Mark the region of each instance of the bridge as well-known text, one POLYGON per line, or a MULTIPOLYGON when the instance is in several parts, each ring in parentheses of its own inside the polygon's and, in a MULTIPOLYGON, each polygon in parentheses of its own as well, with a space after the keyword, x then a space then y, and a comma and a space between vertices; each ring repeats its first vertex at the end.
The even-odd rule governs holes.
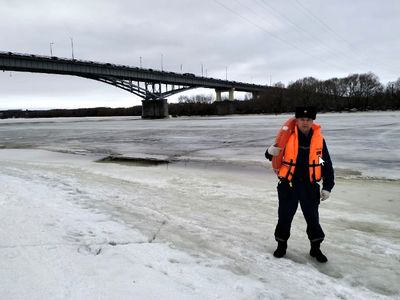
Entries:
POLYGON ((0 52, 0 70, 65 75, 77 76, 98 81, 112 85, 127 91, 136 95, 143 99, 142 104, 142 118, 160 118, 168 116, 168 110, 167 97, 188 90, 201 87, 215 89, 216 95, 216 101, 221 102, 221 92, 229 92, 229 100, 234 100, 234 92, 237 91, 253 93, 253 97, 257 97, 260 92, 264 91, 269 88, 264 85, 258 85, 240 82, 217 79, 199 76, 189 73, 179 73, 142 68, 122 65, 64 58, 53 56, 44 56, 32 54, 23 54, 11 52, 0 52))

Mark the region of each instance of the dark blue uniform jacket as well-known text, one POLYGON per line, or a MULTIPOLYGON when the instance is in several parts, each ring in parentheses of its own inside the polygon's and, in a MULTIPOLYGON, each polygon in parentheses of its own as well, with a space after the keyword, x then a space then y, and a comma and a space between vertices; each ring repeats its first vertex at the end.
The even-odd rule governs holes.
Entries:
MULTIPOLYGON (((292 181, 305 182, 309 182, 309 170, 308 166, 309 160, 309 148, 311 141, 312 133, 312 129, 308 135, 309 136, 304 135, 299 129, 298 134, 299 147, 296 165, 295 172, 293 176, 292 181)), ((325 161, 322 167, 322 176, 323 180, 322 189, 326 190, 330 192, 334 186, 334 172, 331 159, 329 153, 326 143, 324 138, 323 143, 322 159, 325 161)), ((265 156, 268 160, 272 161, 272 157, 266 150, 265 156)))

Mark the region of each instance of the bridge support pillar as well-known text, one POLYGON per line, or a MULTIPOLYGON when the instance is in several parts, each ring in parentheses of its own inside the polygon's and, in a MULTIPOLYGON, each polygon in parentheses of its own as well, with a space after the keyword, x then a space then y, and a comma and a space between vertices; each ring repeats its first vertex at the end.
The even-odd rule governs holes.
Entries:
POLYGON ((217 102, 222 101, 221 94, 221 90, 216 89, 215 91, 216 93, 216 100, 217 102))
POLYGON ((229 101, 234 101, 234 93, 235 89, 233 88, 229 90, 229 101))
POLYGON ((168 104, 167 99, 158 99, 156 100, 143 100, 142 103, 142 118, 145 119, 152 119, 167 118, 169 114, 168 113, 168 104))

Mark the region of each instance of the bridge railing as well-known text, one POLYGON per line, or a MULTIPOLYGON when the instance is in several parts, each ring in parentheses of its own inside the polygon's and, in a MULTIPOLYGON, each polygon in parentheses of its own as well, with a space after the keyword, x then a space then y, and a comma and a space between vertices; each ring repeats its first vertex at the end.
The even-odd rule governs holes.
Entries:
POLYGON ((68 63, 76 65, 99 67, 116 71, 117 70, 121 71, 125 70, 129 72, 133 72, 147 74, 149 78, 156 77, 156 81, 150 79, 150 81, 159 82, 161 78, 169 77, 172 81, 176 80, 178 83, 170 82, 172 84, 180 84, 189 85, 195 87, 202 87, 219 89, 222 91, 228 89, 236 89, 239 91, 260 91, 269 88, 268 86, 260 85, 249 83, 233 81, 229 81, 216 78, 200 76, 190 73, 179 73, 168 71, 155 70, 150 68, 143 68, 111 63, 97 62, 86 60, 67 58, 61 57, 32 54, 0 51, 0 57, 7 58, 11 58, 34 61, 42 62, 46 61, 54 63, 60 62, 61 63, 68 63))
POLYGON ((31 60, 37 58, 41 60, 45 59, 51 61, 58 60, 56 61, 66 62, 79 63, 87 65, 96 65, 106 67, 127 69, 133 71, 147 72, 155 74, 164 75, 172 75, 181 77, 182 76, 187 79, 194 79, 211 80, 214 82, 226 83, 228 82, 236 84, 252 86, 262 86, 250 83, 233 81, 229 81, 217 78, 200 76, 190 73, 180 73, 168 71, 155 70, 151 68, 144 68, 112 63, 106 63, 80 59, 76 59, 54 56, 48 56, 44 55, 23 53, 13 52, 0 51, 0 56, 16 56, 20 58, 24 57, 31 60))

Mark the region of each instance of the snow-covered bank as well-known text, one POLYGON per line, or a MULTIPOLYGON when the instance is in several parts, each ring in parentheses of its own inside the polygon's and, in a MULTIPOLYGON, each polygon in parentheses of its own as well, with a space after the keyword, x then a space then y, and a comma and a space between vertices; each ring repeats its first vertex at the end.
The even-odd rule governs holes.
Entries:
MULTIPOLYGON (((0 177, 1 194, 0 199, 1 224, 0 229, 0 299, 193 299, 209 299, 214 298, 233 299, 238 295, 249 300, 262 290, 262 283, 252 279, 243 277, 218 267, 218 262, 188 255, 184 252, 174 249, 173 241, 159 242, 156 236, 142 234, 134 226, 116 217, 121 207, 116 203, 115 211, 102 211, 100 207, 103 201, 112 201, 123 197, 135 201, 135 197, 115 190, 115 179, 104 177, 90 171, 91 164, 83 161, 75 161, 73 156, 25 150, 1 150, 0 155, 2 170, 0 177), (111 191, 106 197, 103 193, 108 190, 109 179, 111 191), (15 162, 9 157, 18 157, 15 162)), ((157 220, 149 215, 149 221, 146 225, 146 217, 140 220, 150 233, 157 235, 157 220)), ((121 179, 120 184, 130 184, 121 179)), ((151 206, 143 209, 153 210, 151 206)))
POLYGON ((251 169, 226 169, 213 167, 213 161, 194 165, 175 164, 152 166, 139 166, 110 163, 95 163, 93 157, 55 153, 38 150, 0 150, 0 238, 0 299, 350 299, 397 299, 400 295, 400 222, 399 181, 339 178, 331 199, 321 204, 321 218, 327 237, 324 247, 330 260, 326 265, 319 265, 309 257, 305 224, 300 212, 295 217, 287 258, 278 260, 271 255, 275 245, 273 234, 276 218, 277 196, 275 188, 276 179, 271 172, 255 172, 251 169))

